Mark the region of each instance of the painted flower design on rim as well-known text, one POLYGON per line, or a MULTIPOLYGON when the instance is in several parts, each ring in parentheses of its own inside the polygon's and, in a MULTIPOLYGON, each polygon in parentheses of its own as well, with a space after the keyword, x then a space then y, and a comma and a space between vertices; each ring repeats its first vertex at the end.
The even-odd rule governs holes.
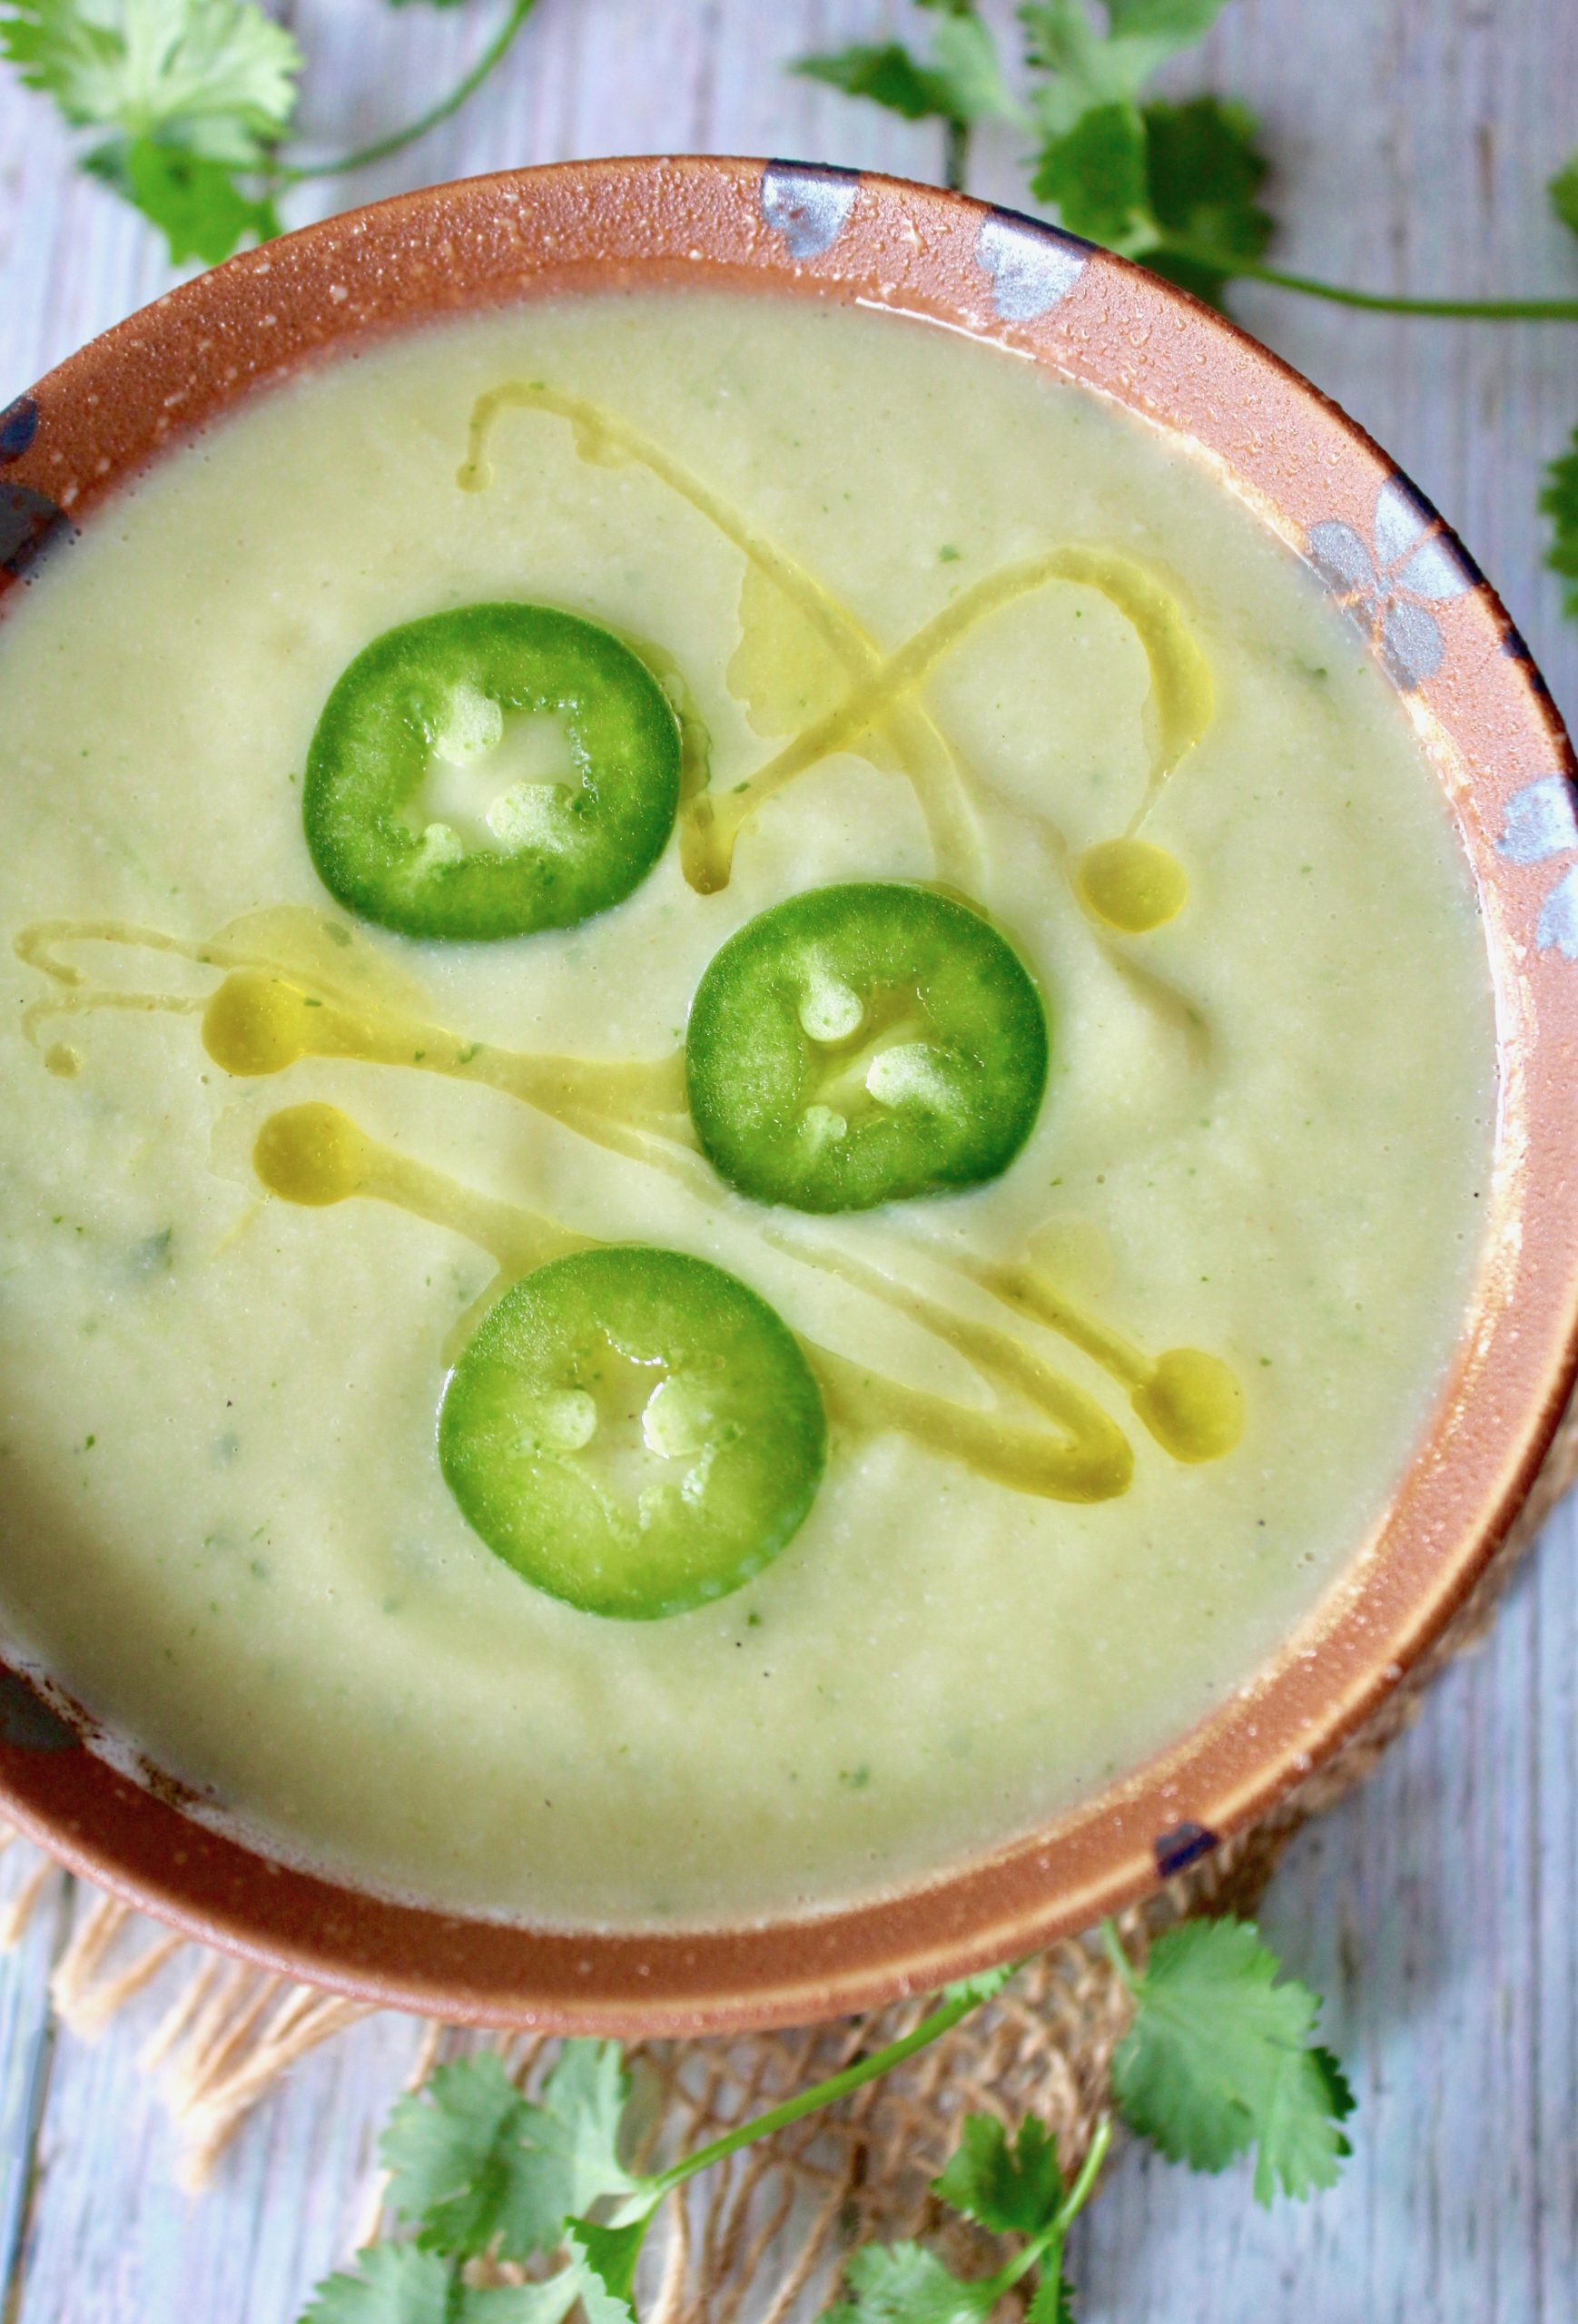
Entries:
POLYGON ((1445 655, 1445 640, 1428 605, 1461 596, 1474 586, 1475 576, 1465 558, 1441 529, 1441 518, 1403 478, 1395 476, 1383 482, 1376 498, 1371 545, 1351 526, 1338 519, 1318 522, 1307 529, 1307 554, 1332 594, 1341 600, 1378 649, 1387 671, 1401 688, 1414 688, 1435 674, 1445 655))
MULTIPOLYGON (((1503 830, 1496 852, 1514 864, 1534 866, 1558 857, 1578 855, 1578 821, 1573 786, 1563 773, 1551 773, 1527 783, 1507 803, 1503 830)), ((1534 938, 1540 950, 1557 950, 1567 960, 1578 960, 1578 863, 1570 862, 1543 899, 1534 938)))

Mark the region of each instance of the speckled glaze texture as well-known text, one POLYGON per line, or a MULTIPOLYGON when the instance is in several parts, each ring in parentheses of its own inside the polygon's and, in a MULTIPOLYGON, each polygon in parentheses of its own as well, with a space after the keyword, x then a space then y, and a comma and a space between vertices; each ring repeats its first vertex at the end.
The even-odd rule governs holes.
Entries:
POLYGON ((1539 675, 1494 595, 1433 509, 1345 414, 1224 320, 1139 268, 1042 226, 930 188, 787 162, 680 159, 582 163, 468 181, 336 219, 201 276, 95 341, 0 413, 0 598, 129 475, 212 414, 359 337, 585 287, 704 284, 862 303, 933 319, 1028 355, 1191 444, 1315 570, 1378 655, 1439 772, 1480 891, 1496 991, 1501 1088, 1497 1158, 1483 1271, 1431 1428, 1382 1523, 1278 1660, 1167 1754, 1057 1824, 932 1886, 873 1905, 786 1924, 628 1937, 536 1932, 390 1905, 275 1865, 194 1824, 170 1787, 114 1773, 70 1706, 0 1673, 0 1807, 79 1869, 195 1935, 338 1989, 456 2020, 633 2034, 798 2023, 871 2005, 1037 1947, 1143 1894, 1248 1825, 1356 1730, 1437 1635, 1497 1550, 1550 1443, 1578 1354, 1578 830, 1572 753, 1539 675))

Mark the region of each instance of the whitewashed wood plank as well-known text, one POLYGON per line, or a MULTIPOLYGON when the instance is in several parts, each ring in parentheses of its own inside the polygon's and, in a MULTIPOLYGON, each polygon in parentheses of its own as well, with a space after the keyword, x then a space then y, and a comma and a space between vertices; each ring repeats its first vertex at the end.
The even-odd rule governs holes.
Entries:
POLYGON ((67 1938, 74 1900, 70 1882, 51 1872, 40 1888, 38 1862, 33 1850, 19 1845, 9 1847, 0 1868, 0 1915, 23 1908, 27 1915, 19 1940, 0 1957, 0 2314, 4 2312, 15 2279, 35 2193, 37 2148, 49 2095, 55 2032, 48 1994, 48 1978, 67 1938))
MULTIPOLYGON (((924 175, 936 173, 942 143, 934 128, 907 123, 784 72, 797 54, 912 26, 920 13, 912 7, 845 0, 771 10, 717 0, 655 6, 647 0, 544 0, 496 82, 466 112, 409 155, 302 195, 303 215, 380 196, 413 182, 564 158, 665 152, 836 153, 850 164, 924 175)), ((317 0, 298 9, 298 28, 311 59, 306 121, 330 145, 363 142, 403 118, 412 101, 396 91, 436 92, 456 77, 480 44, 463 11, 439 34, 420 10, 378 14, 317 0)))
POLYGON ((1206 2182, 1133 2152, 1125 2155, 1093 2210, 1076 2258, 1090 2324, 1144 2316, 1171 2324, 1295 2312, 1342 2324, 1558 2324, 1578 2303, 1573 2221, 1578 2213, 1578 2157, 1573 2105, 1573 1881, 1571 1756, 1573 1514, 1558 1517, 1484 1653, 1445 1679, 1417 1727, 1361 1793, 1303 1837, 1272 1891, 1265 1925, 1289 1963, 1328 1994, 1330 2035, 1350 2063, 1360 2099, 1354 2158, 1338 2190, 1307 2208, 1253 2209, 1245 2170, 1206 2182), (1537 1693, 1531 1683, 1539 1662, 1558 1660, 1563 1678, 1537 1693), (1560 1620, 1555 1658, 1540 1646, 1560 1620))
POLYGON ((177 2136, 136 2054, 158 2019, 159 2006, 149 1997, 93 2045, 64 2034, 57 2042, 39 2152, 36 2191, 19 2272, 18 2324, 148 2324, 189 2317, 206 2324, 292 2324, 313 2285, 347 2257, 362 2222, 379 2130, 409 2066, 418 2036, 412 2022, 390 2014, 367 2021, 301 2063, 269 2102, 245 2123, 206 2191, 189 2196, 176 2183, 177 2136))

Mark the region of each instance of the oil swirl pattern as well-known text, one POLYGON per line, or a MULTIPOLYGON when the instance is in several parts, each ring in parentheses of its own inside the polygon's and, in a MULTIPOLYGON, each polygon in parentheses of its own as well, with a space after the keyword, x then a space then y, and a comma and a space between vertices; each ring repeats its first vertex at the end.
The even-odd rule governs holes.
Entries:
MULTIPOLYGON (((1197 1065, 1209 1048, 1199 1010, 1131 952, 1133 940, 1177 914, 1188 891, 1182 865, 1143 836, 1146 821, 1212 715, 1211 673, 1176 596, 1142 564, 1100 546, 1060 545, 1011 563, 966 587, 897 648, 885 648, 819 579, 666 451, 603 407, 541 384, 507 380, 476 403, 459 487, 485 491, 495 428, 513 410, 567 421, 583 460, 638 466, 699 512, 744 560, 740 640, 727 675, 754 731, 777 747, 729 791, 712 785, 709 741, 682 675, 656 645, 629 639, 674 704, 682 742, 678 850, 685 881, 700 895, 727 887, 738 848, 764 802, 834 753, 853 752, 909 782, 925 821, 937 884, 973 899, 990 889, 989 829, 1006 803, 950 740, 922 696, 928 676, 995 614, 1033 592, 1070 584, 1099 592, 1134 628, 1149 668, 1147 781, 1129 825, 1078 854, 1044 811, 1029 814, 1084 929, 1148 1009, 1182 1033, 1197 1065)), ((242 1079, 281 1075, 309 1057, 399 1066, 489 1088, 715 1202, 721 1189, 699 1150, 687 1109, 684 1054, 605 1062, 509 1049, 443 1023, 422 990, 351 923, 308 910, 283 906, 245 915, 204 941, 122 921, 64 919, 35 923, 15 939, 15 950, 48 981, 25 1021, 51 1071, 74 1074, 83 1062, 64 1028, 99 1010, 172 1010, 200 1018, 203 1048, 223 1072, 242 1079), (74 953, 84 944, 177 956, 218 972, 206 997, 90 984, 74 953)), ((1150 1354, 1070 1299, 1030 1256, 997 1261, 910 1238, 894 1224, 863 1258, 769 1211, 759 1231, 777 1251, 881 1304, 965 1360, 989 1399, 977 1406, 885 1376, 834 1350, 803 1341, 837 1436, 852 1441, 893 1429, 1010 1490, 1068 1502, 1104 1502, 1126 1492, 1134 1464, 1129 1437, 1092 1395, 1043 1359, 1030 1335, 1060 1337, 1114 1382, 1137 1423, 1174 1460, 1197 1463, 1230 1452, 1244 1424, 1240 1386, 1220 1357, 1186 1347, 1150 1354), (943 1299, 910 1281, 918 1257, 959 1294, 943 1299)), ((277 1198, 315 1207, 371 1198, 445 1226, 486 1251, 498 1273, 445 1348, 446 1362, 507 1286, 547 1260, 597 1245, 529 1205, 492 1200, 373 1138, 337 1106, 290 1105, 265 1121, 252 1156, 259 1180, 277 1198)))

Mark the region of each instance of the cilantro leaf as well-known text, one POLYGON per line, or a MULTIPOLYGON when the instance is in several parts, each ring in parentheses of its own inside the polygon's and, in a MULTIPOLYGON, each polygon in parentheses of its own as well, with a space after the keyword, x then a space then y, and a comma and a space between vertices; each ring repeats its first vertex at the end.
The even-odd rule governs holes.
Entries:
POLYGON ((619 2161, 618 2149, 623 2112, 630 2093, 630 2083, 617 2042, 575 2039, 564 2041, 557 2062, 544 2084, 541 2105, 532 2110, 531 2134, 543 2156, 551 2158, 560 2171, 566 2193, 562 2215, 583 2213, 603 2197, 632 2192, 636 2183, 619 2161))
POLYGON ((1056 2272, 1043 2275, 1026 2312, 1026 2324, 1076 2324, 1071 2287, 1060 2263, 1056 2272))
POLYGON ((1557 217, 1578 235, 1578 153, 1574 153, 1559 174, 1550 181, 1548 190, 1553 208, 1557 217))
POLYGON ((902 44, 890 43, 882 44, 853 44, 838 52, 808 54, 796 60, 790 69, 799 76, 820 81, 849 95, 867 98, 912 122, 932 117, 951 118, 950 94, 942 82, 920 64, 902 44))
POLYGON ((1232 269, 1214 266, 1190 256, 1188 245, 1223 254, 1226 259, 1258 260, 1273 232, 1273 219, 1254 199, 1267 175, 1267 162, 1256 143, 1257 123, 1248 109, 1236 102, 1206 96, 1180 105, 1155 103, 1143 107, 1149 207, 1160 241, 1141 251, 1146 264, 1212 304, 1219 304, 1232 269), (1169 250, 1169 241, 1187 246, 1181 252, 1169 250))
POLYGON ((1023 1965, 1020 1962, 1012 1962, 954 1981, 944 1989, 942 1998, 945 2002, 963 2000, 974 2004, 990 2001, 1001 1992, 1023 1965))
POLYGON ((1225 0, 1110 0, 1106 32, 1096 27, 1085 0, 1033 0, 1019 11, 1027 36, 1027 63, 1043 76, 1031 96, 1031 108, 1049 143, 1068 134, 1086 112, 1115 103, 1132 104, 1142 86, 1170 55, 1199 39, 1216 18, 1225 0))
POLYGON ((1574 430, 1570 451, 1548 464, 1539 503, 1540 510, 1553 519, 1553 538, 1546 553, 1546 565, 1568 582, 1563 608, 1569 616, 1578 621, 1578 429, 1574 430))
POLYGON ((1038 2118, 1027 2115, 1011 2147, 1002 2125, 992 2117, 973 2114, 964 2121, 958 2147, 932 2187, 934 2194, 991 2232, 1035 2237, 1052 2223, 1062 2200, 1063 2189, 1055 2144, 1038 2118))
POLYGON ((1256 143, 1257 124, 1246 107, 1208 95, 1178 106, 1159 102, 1139 106, 1130 97, 1087 106, 1063 133, 1044 140, 1031 184, 1035 197, 1056 205, 1062 222, 1070 231, 1135 257, 1202 298, 1218 304, 1237 259, 1253 261, 1264 253, 1274 222, 1256 201, 1268 167, 1256 143), (1194 254, 1200 250, 1222 256, 1221 265, 1194 254))
POLYGON ((390 2175, 390 2202, 397 2215, 419 2223, 419 2241, 430 2250, 464 2257, 481 2253, 501 2234, 523 2250, 548 2247, 559 2240, 566 2206, 558 2203, 558 2174, 540 2189, 525 2141, 528 2105, 496 2053, 485 2053, 438 2067, 421 2091, 397 2101, 380 2142, 380 2156, 390 2175))
POLYGON ((256 162, 291 119, 301 55, 292 37, 251 0, 8 0, 0 21, 0 53, 18 66, 24 84, 52 97, 68 123, 114 127, 129 138, 152 137, 237 166, 256 162))
POLYGON ((1022 112, 1003 77, 991 31, 973 13, 957 12, 945 15, 933 36, 929 70, 948 92, 954 119, 968 123, 988 119, 1023 120, 1022 112))
POLYGON ((301 54, 291 36, 251 0, 0 0, 0 54, 18 66, 24 84, 52 97, 67 123, 112 132, 85 159, 84 166, 123 195, 165 232, 173 260, 222 260, 249 233, 263 239, 279 231, 272 205, 242 191, 236 173, 260 167, 293 113, 301 54))
POLYGON ((1329 2050, 1315 2045, 1285 2054, 1277 2063, 1259 2124, 1254 2189, 1257 2201, 1268 2209, 1279 2190, 1297 2199, 1336 2183, 1341 2161, 1351 2151, 1347 2141, 1335 2126, 1353 2113, 1356 2101, 1339 2062, 1329 2050))
MULTIPOLYGON (((172 261, 178 264, 192 258, 212 265, 229 256, 248 235, 263 241, 281 232, 280 220, 271 201, 250 197, 239 189, 233 170, 226 163, 149 138, 138 138, 125 150, 122 170, 114 167, 112 180, 166 236, 172 261)), ((121 156, 88 159, 96 174, 108 175, 121 156)))
POLYGON ((906 2241, 892 2245, 867 2245, 854 2254, 845 2268, 845 2282, 853 2297, 827 2311, 822 2324, 980 2324, 1000 2298, 1000 2287, 994 2278, 971 2283, 958 2279, 936 2258, 917 2243, 906 2241))
POLYGON ((339 2272, 320 2284, 300 2324, 561 2324, 577 2294, 578 2285, 567 2276, 524 2287, 479 2290, 459 2283, 440 2256, 410 2244, 380 2243, 360 2252, 355 2273, 339 2272))
POLYGON ((1114 102, 1087 108, 1066 133, 1044 143, 1031 185, 1036 199, 1053 202, 1069 231, 1125 251, 1143 248, 1156 239, 1149 204, 1146 130, 1142 118, 1132 103, 1114 102))
POLYGON ((1352 2110, 1353 2099, 1334 2061, 1309 2043, 1321 2004, 1294 1979, 1278 1981, 1279 1964, 1251 1924, 1225 1918, 1185 1923, 1159 1938, 1145 1971, 1134 1976, 1136 2019, 1112 2059, 1114 2097, 1126 2122, 1170 2158, 1215 2171, 1257 2141, 1257 2199, 1268 2204, 1278 2184, 1294 2196, 1334 2182, 1341 2159, 1351 2151, 1338 2126, 1352 2110))
POLYGON ((588 2324, 635 2324, 634 2285, 636 2268, 650 2220, 649 2214, 619 2228, 604 2226, 578 2218, 569 2221, 567 2239, 572 2279, 588 2324))
POLYGON ((942 17, 923 63, 902 44, 853 44, 840 51, 800 57, 790 68, 797 74, 825 83, 850 95, 867 98, 911 121, 936 118, 962 127, 987 118, 1023 119, 1022 113, 1003 79, 991 34, 971 7, 938 6, 937 0, 922 0, 942 17))
POLYGON ((391 2176, 390 2202, 399 2215, 418 2223, 420 2245, 459 2257, 476 2256, 495 2246, 506 2256, 517 2260, 559 2245, 567 2219, 607 2195, 628 2192, 635 2184, 616 2158, 617 2132, 628 2088, 616 2044, 567 2041, 537 2104, 516 2089, 497 2053, 486 2053, 438 2068, 422 2091, 398 2102, 383 2136, 381 2153, 391 2176))
POLYGON ((1108 0, 1108 19, 1112 37, 1165 39, 1172 49, 1191 45, 1202 38, 1220 12, 1225 0, 1108 0))
POLYGON ((1022 9, 1031 65, 1043 75, 1031 100, 1042 135, 1031 185, 1035 198, 1053 204, 1069 230, 1141 260, 1203 298, 1218 302, 1236 260, 1257 261, 1269 240, 1273 222, 1254 200, 1267 173, 1252 116, 1240 104, 1208 96, 1182 104, 1139 102, 1143 84, 1168 54, 1200 36, 1213 20, 1221 0, 1115 0, 1104 35, 1096 30, 1083 0, 1044 0, 1022 9))
POLYGON ((338 2272, 320 2285, 300 2324, 447 2324, 451 2287, 450 2270, 438 2255, 413 2247, 380 2243, 359 2253, 356 2273, 338 2272))

